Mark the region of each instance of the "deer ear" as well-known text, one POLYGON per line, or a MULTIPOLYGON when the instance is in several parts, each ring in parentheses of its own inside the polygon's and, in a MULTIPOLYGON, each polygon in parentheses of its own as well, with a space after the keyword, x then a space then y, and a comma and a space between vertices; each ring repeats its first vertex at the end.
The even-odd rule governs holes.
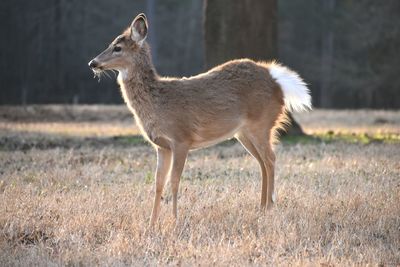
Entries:
POLYGON ((133 21, 130 28, 131 28, 131 39, 137 43, 141 46, 144 40, 146 39, 148 26, 147 21, 146 15, 142 13, 136 16, 136 17, 133 21))

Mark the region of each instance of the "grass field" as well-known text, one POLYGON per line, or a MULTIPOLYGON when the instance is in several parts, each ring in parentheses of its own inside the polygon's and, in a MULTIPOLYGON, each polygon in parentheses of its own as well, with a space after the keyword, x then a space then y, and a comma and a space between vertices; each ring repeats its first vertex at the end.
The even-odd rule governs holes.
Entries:
POLYGON ((352 265, 395 266, 400 264, 400 111, 316 111, 296 117, 310 136, 299 138, 286 138, 277 146, 276 183, 277 204, 265 214, 259 211, 260 179, 258 165, 237 142, 229 142, 210 148, 193 152, 189 156, 182 179, 179 196, 179 220, 173 224, 170 187, 164 192, 160 222, 154 231, 146 231, 154 194, 153 179, 155 156, 154 150, 139 137, 131 116, 124 106, 30 106, 25 108, 0 107, 0 266, 83 266, 200 265, 236 266, 251 265, 271 265, 276 266, 299 265, 347 266, 352 265))

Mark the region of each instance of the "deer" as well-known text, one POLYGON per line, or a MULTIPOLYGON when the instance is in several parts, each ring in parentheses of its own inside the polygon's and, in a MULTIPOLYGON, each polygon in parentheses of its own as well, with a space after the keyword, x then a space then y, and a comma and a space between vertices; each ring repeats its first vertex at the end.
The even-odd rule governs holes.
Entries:
POLYGON ((265 211, 271 209, 275 200, 274 191, 274 182, 275 156, 273 147, 278 138, 278 131, 286 126, 288 112, 312 110, 310 91, 302 78, 295 72, 275 61, 267 62, 248 59, 238 59, 229 61, 200 74, 187 78, 163 77, 159 75, 153 65, 149 45, 146 40, 148 29, 148 22, 145 14, 141 13, 135 17, 130 26, 112 41, 108 47, 88 63, 96 77, 107 71, 118 71, 117 80, 121 90, 123 99, 132 113, 143 137, 153 146, 157 154, 157 161, 155 175, 155 195, 149 224, 151 228, 159 219, 161 198, 167 180, 170 184, 172 192, 173 218, 177 220, 177 205, 180 180, 189 151, 211 146, 235 137, 253 158, 258 161, 262 178, 261 187, 261 210, 265 211))

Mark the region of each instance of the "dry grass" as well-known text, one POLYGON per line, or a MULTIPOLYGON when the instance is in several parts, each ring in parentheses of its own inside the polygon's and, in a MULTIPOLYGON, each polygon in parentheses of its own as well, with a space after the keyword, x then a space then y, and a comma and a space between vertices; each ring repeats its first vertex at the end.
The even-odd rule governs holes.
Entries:
MULTIPOLYGON (((155 155, 151 147, 136 142, 124 143, 110 137, 110 133, 101 128, 94 139, 91 133, 77 130, 62 134, 56 131, 31 131, 18 126, 30 120, 21 110, 21 115, 3 118, 0 124, 1 133, 0 156, 0 266, 25 265, 114 265, 235 265, 344 265, 364 264, 397 266, 400 262, 400 145, 380 143, 363 144, 342 142, 283 143, 277 146, 277 203, 273 210, 264 214, 259 211, 260 180, 257 163, 236 143, 193 152, 189 157, 180 188, 178 224, 173 225, 169 188, 165 191, 160 224, 154 232, 146 232, 154 192, 152 175, 155 164, 155 155), (57 140, 49 146, 48 139, 57 140), (5 129, 4 124, 15 126, 5 129)), ((80 121, 80 111, 91 111, 94 107, 69 108, 78 115, 73 121, 55 116, 51 120, 68 129, 63 123, 106 124, 116 128, 116 134, 125 134, 128 117, 121 121, 109 116, 121 111, 124 107, 95 107, 107 111, 87 121, 80 121)), ((384 123, 379 122, 380 131, 396 133, 400 112, 363 112, 355 122, 354 129, 369 128, 372 132, 374 122, 362 120, 378 113, 384 123)), ((310 116, 338 123, 334 127, 347 129, 344 123, 339 126, 343 112, 318 111, 310 116)), ((321 131, 319 121, 311 121, 303 114, 301 120, 307 131, 321 131)), ((336 130, 328 125, 324 124, 327 130, 336 130)), ((4 107, 0 114, 8 114, 4 107)), ((30 115, 38 124, 42 122, 30 115)))

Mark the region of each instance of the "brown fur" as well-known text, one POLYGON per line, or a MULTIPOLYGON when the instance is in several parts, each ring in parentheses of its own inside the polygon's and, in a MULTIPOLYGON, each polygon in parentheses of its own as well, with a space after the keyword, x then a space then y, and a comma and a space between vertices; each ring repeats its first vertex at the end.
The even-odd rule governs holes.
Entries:
POLYGON ((139 28, 148 23, 136 23, 146 18, 141 15, 136 18, 131 27, 115 40, 108 49, 94 59, 98 65, 97 70, 115 69, 120 72, 118 78, 124 100, 135 116, 138 125, 143 135, 157 149, 156 194, 151 221, 153 225, 158 217, 161 196, 167 175, 170 179, 173 193, 174 216, 177 216, 177 194, 181 173, 189 150, 205 147, 233 137, 237 138, 243 145, 259 162, 262 175, 262 184, 261 207, 271 207, 274 182, 274 166, 275 158, 271 143, 276 140, 277 128, 281 128, 286 116, 282 89, 277 82, 272 78, 268 69, 269 63, 257 62, 247 59, 232 60, 214 68, 205 73, 188 78, 175 78, 159 77, 153 66, 148 45, 144 40, 145 36, 135 39, 143 29, 139 28), (114 46, 121 46, 122 52, 116 55, 112 51, 114 46))
POLYGON ((171 144, 164 145, 156 143, 157 139, 167 138, 179 142, 184 142, 192 149, 202 147, 201 142, 215 140, 236 129, 241 121, 245 124, 263 120, 263 124, 269 124, 271 130, 278 120, 279 115, 283 112, 283 96, 279 86, 274 81, 269 74, 266 63, 257 63, 247 59, 230 61, 213 69, 206 73, 188 78, 167 78, 159 77, 155 72, 150 60, 150 56, 145 52, 139 66, 126 77, 119 75, 118 80, 125 101, 134 113, 141 131, 149 141, 165 148, 171 148, 171 144))

